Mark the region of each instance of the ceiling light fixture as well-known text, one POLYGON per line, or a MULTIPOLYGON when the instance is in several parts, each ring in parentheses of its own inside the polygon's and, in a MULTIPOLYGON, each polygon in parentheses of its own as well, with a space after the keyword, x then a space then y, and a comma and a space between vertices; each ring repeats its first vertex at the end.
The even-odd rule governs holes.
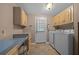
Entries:
POLYGON ((46 7, 48 10, 51 10, 53 5, 51 4, 53 3, 48 3, 46 7))

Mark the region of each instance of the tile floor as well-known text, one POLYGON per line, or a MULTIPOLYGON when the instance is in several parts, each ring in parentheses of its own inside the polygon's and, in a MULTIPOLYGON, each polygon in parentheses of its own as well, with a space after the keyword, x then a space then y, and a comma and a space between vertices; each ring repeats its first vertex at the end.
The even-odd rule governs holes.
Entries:
POLYGON ((58 54, 49 44, 45 43, 37 44, 33 43, 31 46, 31 48, 28 54, 29 55, 58 55, 58 54))

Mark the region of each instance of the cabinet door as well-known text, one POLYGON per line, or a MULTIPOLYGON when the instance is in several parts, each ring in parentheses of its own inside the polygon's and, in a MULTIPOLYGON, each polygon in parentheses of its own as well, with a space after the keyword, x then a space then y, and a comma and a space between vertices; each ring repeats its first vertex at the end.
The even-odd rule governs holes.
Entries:
POLYGON ((59 18, 60 25, 62 25, 63 17, 62 13, 60 13, 59 18))
POLYGON ((61 24, 62 26, 65 22, 64 13, 62 11, 61 16, 61 24))
POLYGON ((22 12, 21 17, 21 25, 26 26, 27 26, 27 15, 22 9, 21 14, 22 12))
POLYGON ((69 16, 69 22, 70 24, 72 19, 71 18, 71 10, 72 9, 68 8, 69 16))
POLYGON ((69 9, 66 9, 64 12, 64 24, 70 23, 69 18, 70 20, 70 14, 68 13, 70 13, 69 9))
POLYGON ((73 16, 73 6, 74 5, 70 6, 70 21, 73 22, 74 21, 73 16))
POLYGON ((74 22, 73 21, 73 7, 70 6, 70 7, 66 9, 66 14, 65 12, 67 19, 66 17, 67 21, 66 19, 66 24, 74 22))
POLYGON ((58 15, 54 16, 53 21, 53 26, 57 26, 60 25, 60 17, 61 16, 58 15))
POLYGON ((57 15, 56 18, 56 26, 60 25, 59 19, 59 15, 57 15))
POLYGON ((25 13, 22 9, 21 14, 21 25, 25 26, 25 22, 26 18, 25 20, 26 16, 25 18, 25 13))
POLYGON ((18 55, 18 45, 17 45, 6 54, 8 55, 18 55))
POLYGON ((67 8, 64 12, 65 16, 64 15, 65 19, 65 24, 72 23, 73 21, 73 7, 71 7, 67 8))
POLYGON ((25 26, 27 26, 27 14, 26 13, 24 14, 25 18, 24 21, 23 21, 25 26))
POLYGON ((21 11, 20 7, 13 7, 13 24, 17 25, 21 25, 21 11))

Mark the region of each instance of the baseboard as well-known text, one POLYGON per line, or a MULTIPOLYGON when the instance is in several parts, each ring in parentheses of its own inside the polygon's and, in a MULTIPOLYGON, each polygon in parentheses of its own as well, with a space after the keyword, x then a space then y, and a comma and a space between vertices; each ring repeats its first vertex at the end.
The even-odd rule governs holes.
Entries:
POLYGON ((50 43, 49 45, 60 55, 61 55, 50 43))

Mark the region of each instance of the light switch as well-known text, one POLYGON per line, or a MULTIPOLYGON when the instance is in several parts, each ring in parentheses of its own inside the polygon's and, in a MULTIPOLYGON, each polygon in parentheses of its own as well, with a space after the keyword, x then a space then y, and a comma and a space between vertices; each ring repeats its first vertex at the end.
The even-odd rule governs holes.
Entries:
POLYGON ((2 35, 5 36, 6 36, 6 30, 2 29, 2 35))
POLYGON ((2 34, 4 34, 4 30, 2 30, 2 34))

